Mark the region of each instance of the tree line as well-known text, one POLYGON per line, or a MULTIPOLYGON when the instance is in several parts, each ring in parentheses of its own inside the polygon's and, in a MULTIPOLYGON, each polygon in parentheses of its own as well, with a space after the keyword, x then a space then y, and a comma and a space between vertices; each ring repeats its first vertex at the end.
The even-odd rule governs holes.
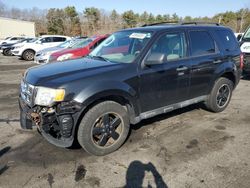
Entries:
POLYGON ((190 17, 192 16, 181 17, 176 14, 161 14, 155 15, 146 11, 140 14, 130 10, 120 13, 115 10, 109 11, 92 7, 85 8, 82 12, 78 12, 74 6, 68 6, 61 9, 55 8, 51 8, 47 10, 40 9, 35 7, 31 9, 10 8, 0 1, 0 16, 5 17, 35 22, 37 35, 46 34, 60 34, 70 36, 89 36, 95 34, 100 34, 111 33, 117 30, 127 28, 139 26, 146 24, 149 24, 161 22, 173 22, 177 21, 188 22, 196 21, 209 22, 215 22, 232 28, 236 32, 243 32, 250 24, 250 10, 247 8, 243 8, 235 12, 229 11, 217 14, 212 17, 190 17))

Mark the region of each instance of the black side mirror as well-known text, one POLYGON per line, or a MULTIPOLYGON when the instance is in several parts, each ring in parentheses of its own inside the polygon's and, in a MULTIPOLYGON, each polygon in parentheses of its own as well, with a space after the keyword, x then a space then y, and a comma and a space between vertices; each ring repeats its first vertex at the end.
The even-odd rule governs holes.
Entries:
POLYGON ((237 36, 237 40, 240 41, 242 37, 242 34, 240 34, 237 36))
POLYGON ((147 58, 145 61, 145 65, 149 65, 162 64, 164 60, 165 56, 165 54, 161 53, 151 53, 147 58))

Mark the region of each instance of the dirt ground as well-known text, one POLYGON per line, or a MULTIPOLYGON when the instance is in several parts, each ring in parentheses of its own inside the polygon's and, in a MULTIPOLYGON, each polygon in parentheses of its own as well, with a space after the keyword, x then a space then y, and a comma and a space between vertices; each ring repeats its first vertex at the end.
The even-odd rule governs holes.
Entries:
POLYGON ((0 187, 101 187, 107 188, 116 187, 153 187, 186 188, 196 187, 223 188, 246 188, 250 187, 250 79, 243 79, 235 91, 231 103, 225 112, 217 114, 202 110, 202 105, 196 105, 179 110, 144 121, 133 127, 130 136, 124 145, 117 151, 109 155, 101 157, 91 156, 81 149, 69 149, 59 148, 50 144, 38 134, 36 130, 28 131, 21 130, 19 123, 18 99, 18 90, 22 72, 34 64, 23 61, 15 57, 4 57, 0 55, 0 187))

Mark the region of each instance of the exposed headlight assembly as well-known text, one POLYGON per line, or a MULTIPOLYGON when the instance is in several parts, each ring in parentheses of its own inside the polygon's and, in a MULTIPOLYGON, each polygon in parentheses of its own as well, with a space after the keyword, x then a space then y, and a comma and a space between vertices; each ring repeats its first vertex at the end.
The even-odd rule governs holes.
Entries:
POLYGON ((70 53, 62 55, 57 58, 57 61, 63 61, 69 59, 74 55, 70 53))
POLYGON ((35 104, 37 105, 44 106, 51 106, 56 102, 60 102, 64 100, 65 94, 65 90, 63 89, 54 89, 42 87, 35 87, 37 88, 37 92, 35 100, 35 104))

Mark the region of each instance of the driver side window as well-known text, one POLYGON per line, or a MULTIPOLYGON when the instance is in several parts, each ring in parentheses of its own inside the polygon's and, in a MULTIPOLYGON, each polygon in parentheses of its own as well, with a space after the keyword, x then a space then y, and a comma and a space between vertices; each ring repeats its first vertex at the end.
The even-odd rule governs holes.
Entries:
POLYGON ((186 57, 187 53, 187 49, 185 37, 185 34, 180 32, 177 33, 168 33, 161 36, 152 46, 150 50, 150 55, 157 54, 162 54, 160 55, 164 56, 164 62, 167 61, 177 60, 182 58, 186 57))
POLYGON ((43 38, 41 41, 41 43, 48 43, 53 42, 51 37, 45 37, 47 38, 43 38))

